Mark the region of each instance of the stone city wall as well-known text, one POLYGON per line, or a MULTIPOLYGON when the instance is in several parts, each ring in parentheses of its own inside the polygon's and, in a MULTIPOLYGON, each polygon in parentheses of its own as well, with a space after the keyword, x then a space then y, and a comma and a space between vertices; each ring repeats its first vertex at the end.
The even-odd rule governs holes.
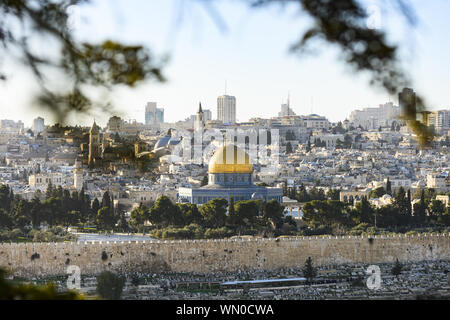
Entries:
POLYGON ((429 260, 450 260, 450 234, 430 235, 390 236, 310 237, 267 239, 247 239, 205 240, 121 242, 36 243, 14 244, 0 244, 0 267, 12 271, 17 276, 28 277, 58 275, 65 275, 68 266, 73 265, 80 267, 82 274, 94 275, 106 270, 121 272, 130 272, 134 271, 155 273, 166 272, 186 272, 205 273, 219 271, 258 270, 273 270, 281 268, 297 268, 303 266, 307 258, 311 256, 314 265, 334 265, 356 263, 374 264, 388 262, 393 262, 397 259, 401 262, 415 262, 429 260))

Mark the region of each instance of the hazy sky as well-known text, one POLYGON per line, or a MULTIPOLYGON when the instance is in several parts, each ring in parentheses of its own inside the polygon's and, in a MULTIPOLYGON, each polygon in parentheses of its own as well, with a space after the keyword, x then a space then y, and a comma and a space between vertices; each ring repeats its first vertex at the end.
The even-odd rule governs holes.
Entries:
MULTIPOLYGON (((216 118, 217 96, 224 94, 226 81, 228 94, 236 96, 238 121, 245 121, 252 117, 267 117, 276 116, 280 109, 280 104, 290 95, 292 109, 298 114, 318 113, 326 116, 332 121, 344 120, 355 108, 374 107, 391 99, 397 104, 397 97, 390 97, 382 91, 367 85, 367 76, 354 74, 342 60, 337 49, 326 44, 315 55, 299 57, 289 52, 289 46, 297 40, 310 21, 306 14, 299 14, 292 5, 284 8, 274 5, 266 8, 252 9, 238 0, 216 1, 215 9, 223 20, 224 25, 217 21, 206 7, 193 0, 93 0, 93 4, 75 11, 75 28, 80 39, 96 40, 101 41, 107 38, 146 45, 157 55, 170 53, 170 60, 164 72, 168 79, 165 84, 147 83, 135 89, 119 89, 113 92, 111 97, 115 105, 123 114, 125 119, 135 119, 144 123, 144 107, 147 101, 155 101, 165 109, 165 119, 170 122, 181 120, 196 112, 200 100, 204 109, 210 109, 216 118)), ((405 66, 414 78, 414 89, 424 95, 432 109, 450 109, 450 36, 450 1, 444 0, 417 1, 411 1, 419 19, 419 25, 412 30, 403 18, 389 10, 381 12, 380 24, 389 34, 391 40, 401 44, 405 66)), ((31 120, 43 113, 32 107, 31 102, 36 86, 32 77, 14 64, 8 63, 6 68, 11 78, 9 82, 0 84, 0 119, 23 119, 26 125, 31 124, 31 120)), ((377 5, 381 8, 389 8, 389 0, 372 1, 368 0, 367 5, 377 5)), ((96 114, 96 120, 104 125, 109 116, 96 114)), ((72 123, 91 123, 92 119, 73 119, 72 123)))

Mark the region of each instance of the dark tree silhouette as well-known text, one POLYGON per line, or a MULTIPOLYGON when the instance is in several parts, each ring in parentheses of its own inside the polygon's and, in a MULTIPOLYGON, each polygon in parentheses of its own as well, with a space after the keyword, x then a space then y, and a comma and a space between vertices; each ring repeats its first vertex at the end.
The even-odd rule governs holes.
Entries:
POLYGON ((400 275, 403 268, 403 266, 399 261, 397 258, 393 268, 392 269, 392 274, 398 278, 399 274, 400 275))
MULTIPOLYGON (((95 108, 99 108, 108 113, 112 108, 106 104, 95 104, 86 94, 86 87, 101 86, 110 89, 117 84, 132 87, 147 79, 165 80, 161 73, 161 66, 165 63, 154 58, 148 49, 140 45, 128 45, 108 40, 101 43, 94 43, 80 42, 75 39, 69 25, 69 10, 71 6, 88 4, 90 0, 42 0, 38 1, 28 0, 9 0, 0 2, 0 36, 1 50, 22 62, 31 70, 41 86, 41 93, 36 99, 41 107, 53 113, 59 123, 63 123, 71 113, 89 113, 95 108), (59 54, 50 59, 32 47, 31 42, 38 39, 46 38, 55 41, 59 46, 59 54), (48 77, 50 68, 59 72, 59 76, 71 83, 70 88, 64 92, 48 89, 48 77)), ((6 75, 0 68, 0 80, 7 80, 6 75)))
POLYGON ((308 258, 305 263, 304 267, 302 271, 309 284, 311 284, 312 280, 317 276, 317 271, 313 266, 311 257, 308 257, 308 258))

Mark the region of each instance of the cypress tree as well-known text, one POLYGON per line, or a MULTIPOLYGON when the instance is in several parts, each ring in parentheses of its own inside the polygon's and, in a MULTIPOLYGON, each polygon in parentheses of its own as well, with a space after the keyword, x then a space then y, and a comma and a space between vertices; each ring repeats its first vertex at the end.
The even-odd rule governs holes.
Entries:
POLYGON ((230 200, 228 208, 228 212, 229 216, 233 215, 235 212, 234 201, 234 197, 230 197, 230 200))
POLYGON ((202 180, 201 182, 201 186, 206 186, 208 183, 208 177, 209 176, 205 175, 202 180))
POLYGON ((105 207, 110 208, 111 206, 111 199, 109 195, 109 192, 107 191, 105 191, 103 195, 101 203, 101 207, 105 207))
POLYGON ((392 274, 398 278, 398 277, 401 273, 403 266, 399 261, 400 260, 396 259, 396 262, 392 270, 392 274))
POLYGON ((53 195, 53 186, 51 180, 48 184, 46 191, 46 199, 48 199, 52 197, 53 195))
POLYGON ((388 176, 386 186, 386 190, 387 194, 391 195, 392 196, 391 182, 390 181, 388 176))
POLYGON ((309 284, 311 284, 312 280, 316 277, 317 273, 317 271, 313 266, 311 256, 310 258, 309 256, 305 263, 304 267, 302 271, 309 284))

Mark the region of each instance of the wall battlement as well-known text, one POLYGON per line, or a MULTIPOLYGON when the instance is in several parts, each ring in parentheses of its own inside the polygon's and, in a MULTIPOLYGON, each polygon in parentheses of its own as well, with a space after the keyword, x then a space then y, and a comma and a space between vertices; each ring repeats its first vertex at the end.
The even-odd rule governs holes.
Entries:
POLYGON ((334 265, 350 263, 365 263, 370 264, 393 262, 397 259, 402 262, 409 262, 429 260, 450 260, 450 234, 423 234, 419 235, 373 236, 327 236, 266 239, 262 238, 206 240, 180 240, 162 241, 158 240, 138 241, 42 243, 0 243, 0 267, 10 270, 17 276, 36 276, 65 275, 68 265, 79 266, 82 274, 94 275, 104 270, 112 270, 118 272, 128 272, 135 271, 156 273, 163 272, 195 272, 199 273, 221 271, 254 270, 272 270, 282 268, 297 268, 302 266, 307 258, 312 257, 314 265, 334 265))

